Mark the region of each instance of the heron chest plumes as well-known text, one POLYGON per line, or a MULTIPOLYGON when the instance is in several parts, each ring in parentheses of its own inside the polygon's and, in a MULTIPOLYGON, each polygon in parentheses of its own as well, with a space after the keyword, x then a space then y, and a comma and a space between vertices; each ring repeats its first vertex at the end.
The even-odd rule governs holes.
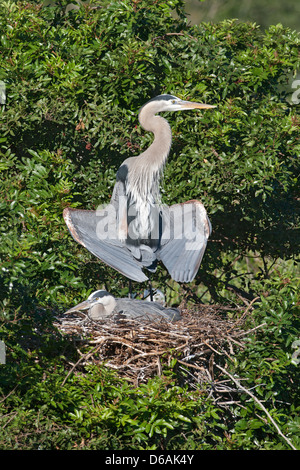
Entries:
POLYGON ((119 180, 123 180, 128 203, 128 207, 134 208, 135 213, 129 214, 135 217, 134 229, 138 234, 138 238, 148 238, 149 233, 152 229, 153 221, 151 217, 151 211, 161 203, 160 182, 164 166, 170 150, 172 138, 171 129, 167 121, 162 117, 147 113, 146 117, 142 111, 139 117, 141 125, 145 130, 150 131, 154 134, 154 141, 147 150, 137 157, 132 157, 124 161, 118 172, 118 176, 119 180))
POLYGON ((155 138, 150 147, 138 157, 132 159, 130 163, 127 179, 126 189, 136 202, 143 201, 150 203, 160 203, 160 181, 163 173, 163 169, 169 153, 171 145, 172 136, 170 127, 166 120, 156 115, 155 120, 156 128, 153 130, 155 138))

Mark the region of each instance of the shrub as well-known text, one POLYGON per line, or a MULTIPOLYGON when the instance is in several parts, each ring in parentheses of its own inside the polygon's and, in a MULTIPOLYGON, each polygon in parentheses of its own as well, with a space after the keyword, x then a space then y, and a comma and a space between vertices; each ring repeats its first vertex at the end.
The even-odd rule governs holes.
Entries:
MULTIPOLYGON (((122 277, 99 263, 94 270, 95 259, 72 241, 62 220, 62 210, 67 205, 94 208, 110 199, 116 170, 125 158, 139 153, 151 142, 151 135, 142 133, 137 120, 137 110, 149 97, 166 92, 219 105, 216 111, 203 113, 178 113, 168 116, 174 135, 172 151, 166 169, 163 191, 166 204, 199 197, 207 208, 214 230, 202 267, 196 280, 210 287, 216 267, 224 271, 224 254, 256 252, 262 257, 293 257, 298 249, 296 199, 299 143, 299 109, 286 100, 287 92, 279 88, 299 65, 299 35, 278 25, 262 34, 256 25, 226 21, 217 25, 203 24, 189 29, 182 10, 184 2, 125 2, 100 3, 98 9, 87 6, 62 14, 66 1, 45 7, 39 2, 8 2, 1 5, 1 80, 5 83, 7 95, 6 104, 1 107, 2 247, 4 293, 10 284, 28 289, 29 278, 33 294, 45 299, 64 300, 64 288, 87 289, 96 283, 105 283, 112 289, 122 287, 122 277), (171 16, 172 7, 177 10, 177 17, 171 16)), ((164 273, 162 268, 155 277, 158 281, 164 273)))

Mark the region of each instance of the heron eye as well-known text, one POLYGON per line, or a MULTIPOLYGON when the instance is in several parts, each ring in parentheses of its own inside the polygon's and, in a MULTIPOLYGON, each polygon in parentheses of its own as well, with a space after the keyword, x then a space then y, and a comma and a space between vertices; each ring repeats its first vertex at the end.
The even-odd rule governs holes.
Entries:
POLYGON ((174 100, 172 100, 172 104, 175 104, 177 102, 174 100))

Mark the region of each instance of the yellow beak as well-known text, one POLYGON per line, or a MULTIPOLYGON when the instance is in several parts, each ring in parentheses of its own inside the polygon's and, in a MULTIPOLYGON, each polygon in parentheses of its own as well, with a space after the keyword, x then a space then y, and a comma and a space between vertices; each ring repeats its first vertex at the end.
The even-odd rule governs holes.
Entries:
POLYGON ((192 102, 188 101, 183 101, 179 104, 185 109, 204 109, 215 108, 216 106, 203 103, 192 102))
POLYGON ((65 312, 66 314, 76 312, 76 311, 87 310, 90 306, 91 305, 90 302, 86 301, 84 301, 82 302, 65 312))

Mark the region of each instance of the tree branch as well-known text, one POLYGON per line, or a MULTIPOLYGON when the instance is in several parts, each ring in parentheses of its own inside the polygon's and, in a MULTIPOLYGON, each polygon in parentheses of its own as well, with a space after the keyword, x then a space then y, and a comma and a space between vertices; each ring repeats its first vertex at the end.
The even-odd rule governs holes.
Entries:
POLYGON ((287 443, 293 450, 297 450, 292 443, 282 432, 268 411, 265 407, 260 400, 247 389, 241 385, 239 381, 235 378, 228 372, 222 367, 216 364, 215 365, 215 366, 231 379, 239 388, 253 399, 265 413, 277 431, 278 433, 287 443))

